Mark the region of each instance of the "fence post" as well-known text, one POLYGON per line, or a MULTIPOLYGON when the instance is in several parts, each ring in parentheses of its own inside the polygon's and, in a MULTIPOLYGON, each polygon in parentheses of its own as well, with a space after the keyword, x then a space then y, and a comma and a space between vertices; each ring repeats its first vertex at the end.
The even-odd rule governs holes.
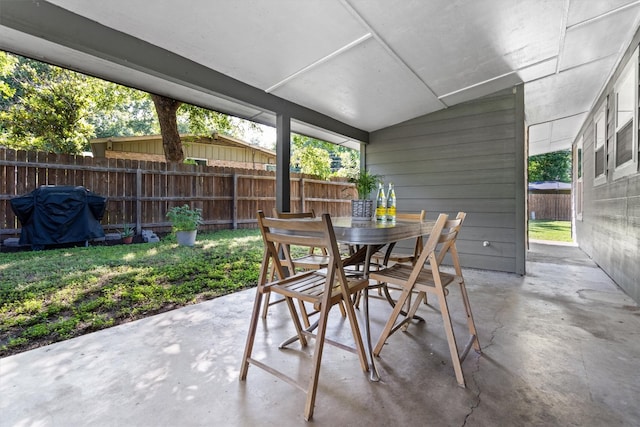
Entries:
POLYGON ((136 235, 141 234, 142 225, 141 221, 142 213, 141 199, 142 195, 142 171, 139 167, 136 171, 136 235))
POLYGON ((233 177, 233 190, 232 188, 233 194, 232 218, 233 224, 232 226, 235 231, 237 229, 238 221, 238 175, 234 170, 233 177))
POLYGON ((300 190, 301 208, 301 212, 306 212, 305 193, 305 180, 304 178, 300 178, 300 187, 299 192, 300 190))

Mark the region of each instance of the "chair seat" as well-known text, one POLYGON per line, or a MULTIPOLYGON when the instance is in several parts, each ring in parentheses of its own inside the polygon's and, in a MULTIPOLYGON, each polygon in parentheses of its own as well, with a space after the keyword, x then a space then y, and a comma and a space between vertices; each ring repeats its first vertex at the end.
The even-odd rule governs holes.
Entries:
MULTIPOLYGON (((392 252, 389 256, 389 261, 397 263, 409 263, 413 262, 415 258, 415 254, 402 253, 392 252)), ((381 251, 378 251, 372 255, 372 261, 382 265, 386 254, 381 251)))
MULTIPOLYGON (((403 283, 407 283, 414 268, 413 266, 404 264, 395 264, 392 266, 382 270, 370 273, 370 278, 377 281, 391 282, 396 284, 403 283)), ((431 288, 435 289, 435 281, 432 271, 424 267, 420 272, 417 278, 413 290, 429 292, 426 288, 431 288)), ((447 273, 440 272, 440 277, 443 288, 455 281, 458 276, 447 273)))
MULTIPOLYGON (((327 279, 325 274, 326 270, 307 271, 277 282, 271 286, 267 285, 267 289, 271 291, 287 297, 301 300, 312 304, 316 310, 320 309, 322 296, 324 292, 327 279)), ((354 277, 347 278, 348 293, 353 293, 363 289, 368 285, 368 280, 354 277)), ((341 284, 336 281, 333 286, 330 301, 331 305, 338 303, 342 297, 341 284)))

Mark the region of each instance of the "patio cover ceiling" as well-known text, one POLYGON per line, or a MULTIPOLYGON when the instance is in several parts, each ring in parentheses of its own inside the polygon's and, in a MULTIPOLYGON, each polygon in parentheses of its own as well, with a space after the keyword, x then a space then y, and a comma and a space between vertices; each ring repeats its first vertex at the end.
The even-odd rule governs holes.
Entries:
POLYGON ((291 114, 293 131, 354 147, 358 141, 367 141, 369 132, 524 83, 526 120, 529 127, 530 155, 568 149, 640 23, 640 0, 492 0, 478 1, 340 0, 140 1, 122 0, 96 1, 76 0, 0 0, 0 48, 178 99, 274 126, 277 112, 291 114), (151 58, 154 49, 163 54, 172 67, 151 58), (201 69, 212 72, 200 80, 201 69))

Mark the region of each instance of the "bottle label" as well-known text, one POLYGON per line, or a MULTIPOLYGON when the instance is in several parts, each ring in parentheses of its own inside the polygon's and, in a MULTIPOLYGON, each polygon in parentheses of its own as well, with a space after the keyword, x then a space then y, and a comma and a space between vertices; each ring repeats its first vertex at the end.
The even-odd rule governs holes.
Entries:
POLYGON ((387 210, 386 214, 387 218, 388 221, 392 221, 395 220, 396 214, 396 208, 395 206, 391 206, 386 209, 387 210))

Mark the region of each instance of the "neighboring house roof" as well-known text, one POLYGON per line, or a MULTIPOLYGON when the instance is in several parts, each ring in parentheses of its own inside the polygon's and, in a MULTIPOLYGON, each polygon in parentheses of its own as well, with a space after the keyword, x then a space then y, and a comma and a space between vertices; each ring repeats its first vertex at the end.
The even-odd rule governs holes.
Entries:
MULTIPOLYGON (((232 137, 216 134, 209 136, 203 136, 183 134, 181 137, 185 159, 191 159, 202 165, 231 167, 253 169, 266 169, 275 167, 277 153, 259 146, 250 144, 232 137)), ((165 158, 161 135, 146 135, 142 136, 112 137, 90 140, 93 156, 97 158, 105 158, 139 160, 159 162, 166 162, 165 158)))
MULTIPOLYGON (((181 134, 180 136, 183 144, 191 142, 203 143, 215 145, 237 147, 260 151, 270 156, 274 156, 276 155, 275 151, 245 142, 239 139, 215 133, 210 136, 203 136, 188 134, 181 134)), ((90 143, 92 144, 106 142, 143 142, 162 141, 162 135, 144 135, 140 136, 111 137, 90 139, 90 143)))
POLYGON ((528 185, 528 191, 543 190, 571 190, 571 183, 567 183, 554 181, 545 181, 541 182, 530 182, 528 185))

